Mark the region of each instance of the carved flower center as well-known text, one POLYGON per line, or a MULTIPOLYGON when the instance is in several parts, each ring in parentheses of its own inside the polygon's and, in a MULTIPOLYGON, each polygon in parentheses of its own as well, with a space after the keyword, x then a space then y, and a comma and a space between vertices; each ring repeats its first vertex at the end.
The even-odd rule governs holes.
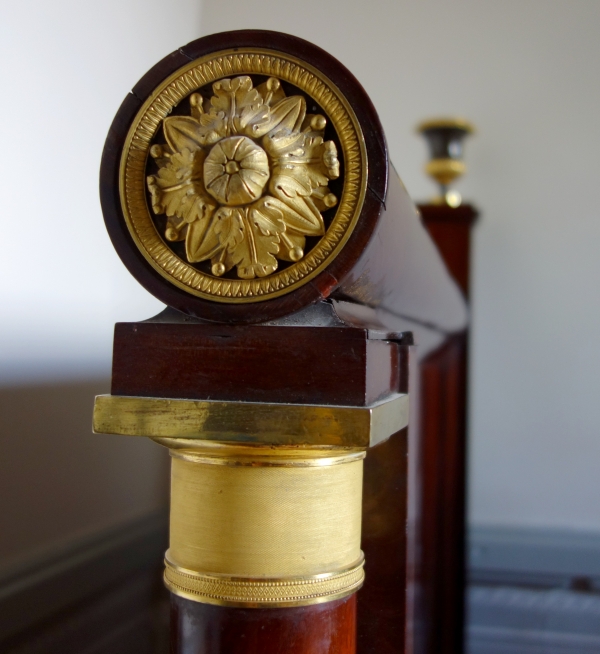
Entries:
POLYGON ((261 197, 264 188, 270 176, 268 158, 266 152, 247 136, 234 136, 223 139, 215 145, 205 159, 203 176, 206 189, 221 205, 236 206, 250 203, 261 197))

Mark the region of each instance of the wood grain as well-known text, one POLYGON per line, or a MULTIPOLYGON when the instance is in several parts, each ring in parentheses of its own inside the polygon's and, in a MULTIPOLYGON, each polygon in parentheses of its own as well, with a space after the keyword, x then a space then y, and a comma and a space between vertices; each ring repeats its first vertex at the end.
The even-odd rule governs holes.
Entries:
POLYGON ((354 406, 365 406, 396 391, 398 384, 398 344, 392 341, 368 339, 368 330, 348 327, 234 326, 202 324, 118 323, 115 330, 112 383, 112 394, 152 397, 302 404, 328 404, 354 406))
POLYGON ((303 607, 276 609, 253 609, 231 608, 198 603, 176 596, 172 596, 171 611, 171 654, 282 654, 354 654, 356 643, 356 594, 342 600, 303 607))

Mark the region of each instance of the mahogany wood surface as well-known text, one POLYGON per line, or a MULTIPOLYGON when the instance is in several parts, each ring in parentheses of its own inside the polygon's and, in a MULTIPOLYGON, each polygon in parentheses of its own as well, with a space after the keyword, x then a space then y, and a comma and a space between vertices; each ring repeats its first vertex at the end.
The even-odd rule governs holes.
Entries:
POLYGON ((368 451, 364 466, 362 548, 365 554, 365 585, 358 594, 358 654, 398 654, 404 651, 406 628, 406 608, 407 544, 406 540, 407 520, 407 430, 405 429, 368 451))
POLYGON ((396 391, 399 385, 398 342, 369 338, 368 330, 350 327, 236 326, 189 323, 117 323, 115 331, 111 394, 136 396, 258 402, 307 403, 358 406, 368 405, 396 391))
POLYGON ((422 204, 417 206, 421 213, 424 225, 439 249, 450 272, 459 285, 467 298, 469 297, 470 283, 471 230, 477 219, 479 213, 472 205, 464 204, 456 208, 443 205, 422 204))
POLYGON ((424 632, 427 654, 460 654, 464 647, 465 585, 465 515, 467 352, 467 333, 463 332, 452 337, 421 364, 422 403, 420 409, 422 419, 421 438, 422 458, 421 560, 420 575, 424 614, 424 632))
POLYGON ((397 320, 408 319, 444 333, 450 333, 464 329, 467 323, 467 315, 464 298, 450 274, 440 253, 423 227, 422 220, 396 172, 391 169, 385 210, 382 214, 375 236, 369 243, 357 264, 341 282, 339 288, 332 294, 332 298, 353 301, 359 310, 364 306, 374 309, 380 322, 389 328, 397 328, 397 320))
POLYGON ((171 654, 354 654, 356 646, 356 595, 332 602, 303 607, 272 609, 251 609, 223 607, 191 601, 172 594, 171 605, 171 654))
MULTIPOLYGON (((398 654, 404 651, 408 619, 406 602, 407 572, 408 443, 408 429, 404 429, 368 451, 364 464, 362 528, 362 548, 365 555, 366 582, 358 594, 358 629, 357 654, 398 654)), ((400 347, 398 392, 409 392, 409 359, 410 347, 400 347)))

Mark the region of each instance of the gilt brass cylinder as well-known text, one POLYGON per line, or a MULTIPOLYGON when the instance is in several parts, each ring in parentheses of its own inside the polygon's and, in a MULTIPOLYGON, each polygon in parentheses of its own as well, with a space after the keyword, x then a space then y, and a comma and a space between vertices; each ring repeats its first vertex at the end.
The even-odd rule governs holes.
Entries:
POLYGON ((171 450, 172 461, 170 546, 166 556, 165 582, 172 592, 200 602, 236 606, 299 606, 333 600, 355 592, 363 582, 363 557, 360 547, 363 451, 344 448, 318 449, 227 445, 203 442, 192 449, 171 450))

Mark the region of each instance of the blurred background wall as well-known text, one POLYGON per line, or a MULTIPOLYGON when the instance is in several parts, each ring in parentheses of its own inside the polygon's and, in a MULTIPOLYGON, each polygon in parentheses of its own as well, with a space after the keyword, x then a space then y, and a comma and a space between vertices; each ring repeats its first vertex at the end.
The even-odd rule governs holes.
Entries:
POLYGON ((0 476, 0 568, 11 567, 15 562, 161 509, 168 501, 167 457, 159 446, 148 442, 91 434, 93 395, 109 391, 113 323, 147 318, 159 312, 162 306, 131 278, 114 252, 104 227, 98 199, 98 172, 103 143, 114 114, 134 82, 161 57, 199 34, 200 6, 197 0, 137 0, 97 2, 25 0, 17 3, 2 2, 0 24, 3 155, 0 159, 1 216, 4 248, 0 261, 0 476))
POLYGON ((166 593, 161 585, 160 564, 166 545, 168 490, 168 457, 165 449, 147 441, 91 434, 91 419, 94 395, 109 392, 113 323, 141 319, 157 314, 163 307, 131 278, 113 250, 104 227, 98 199, 98 173, 103 144, 114 114, 136 80, 159 59, 200 34, 200 3, 196 0, 103 0, 24 0, 0 3, 0 74, 3 155, 0 159, 1 224, 3 249, 0 267, 0 651, 12 654, 41 654, 52 651, 88 654, 166 651, 166 593))

